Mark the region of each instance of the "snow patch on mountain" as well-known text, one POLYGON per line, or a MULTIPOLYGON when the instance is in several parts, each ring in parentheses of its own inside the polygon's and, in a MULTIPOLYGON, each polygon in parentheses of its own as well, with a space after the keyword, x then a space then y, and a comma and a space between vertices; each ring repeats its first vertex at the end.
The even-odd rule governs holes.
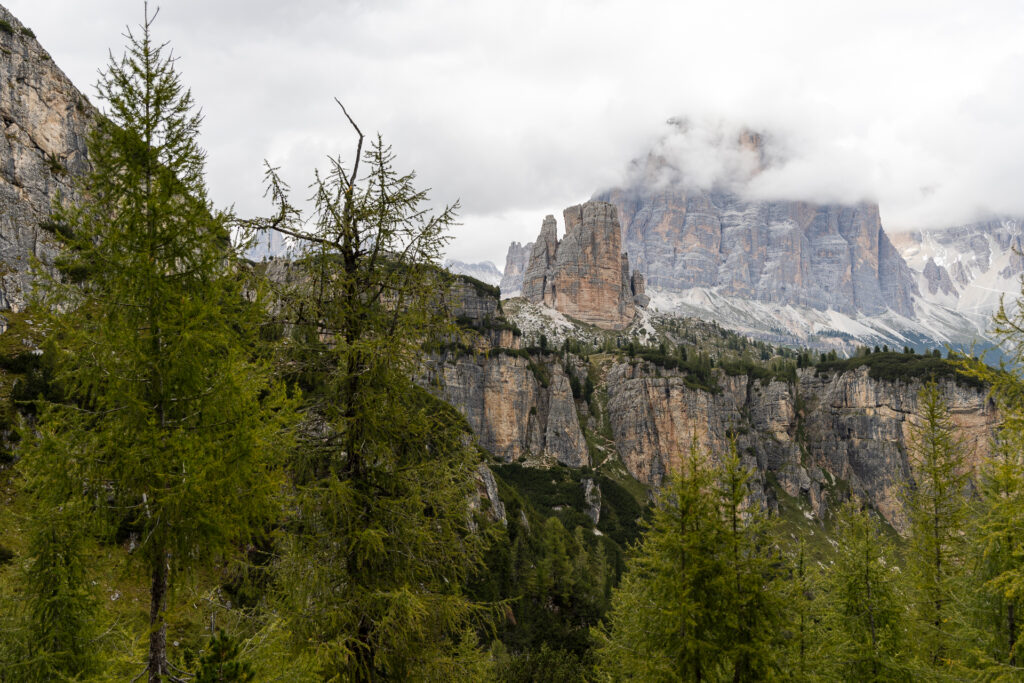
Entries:
POLYGON ((831 309, 821 310, 806 307, 762 302, 726 295, 709 288, 692 288, 683 292, 672 292, 661 289, 649 289, 651 308, 658 312, 712 320, 723 326, 753 338, 766 340, 772 343, 849 352, 861 345, 887 345, 898 348, 906 346, 921 350, 947 344, 961 348, 986 343, 983 326, 973 319, 944 305, 914 297, 914 318, 889 310, 875 316, 851 315, 831 309))

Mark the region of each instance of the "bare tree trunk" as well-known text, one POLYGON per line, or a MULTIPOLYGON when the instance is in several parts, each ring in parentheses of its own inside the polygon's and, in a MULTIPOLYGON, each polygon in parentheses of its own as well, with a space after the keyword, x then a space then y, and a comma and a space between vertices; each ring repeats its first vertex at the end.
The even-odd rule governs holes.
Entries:
POLYGON ((166 625, 165 616, 168 587, 168 567, 169 559, 166 552, 159 552, 152 574, 150 619, 150 635, 148 669, 148 677, 149 683, 161 683, 163 675, 168 674, 166 644, 166 625))

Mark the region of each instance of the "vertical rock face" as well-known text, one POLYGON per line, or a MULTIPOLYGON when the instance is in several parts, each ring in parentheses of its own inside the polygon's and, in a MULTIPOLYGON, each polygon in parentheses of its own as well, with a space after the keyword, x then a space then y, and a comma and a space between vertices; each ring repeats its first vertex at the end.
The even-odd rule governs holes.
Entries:
POLYGON ((944 294, 958 296, 959 294, 955 288, 947 270, 942 266, 938 266, 933 258, 929 257, 922 272, 923 277, 927 283, 927 292, 934 294, 940 291, 944 294))
POLYGON ((425 384, 435 389, 443 399, 458 409, 466 418, 482 446, 500 459, 509 462, 523 460, 536 464, 549 465, 557 462, 573 467, 582 467, 590 464, 586 442, 579 424, 569 379, 557 362, 549 369, 550 377, 543 381, 537 375, 535 363, 519 356, 493 353, 489 356, 448 355, 434 358, 429 365, 425 384))
POLYGON ((665 189, 640 182, 628 188, 599 193, 594 197, 617 205, 622 220, 625 245, 634 267, 645 275, 649 285, 677 293, 695 287, 714 288, 722 294, 785 305, 799 305, 822 310, 831 308, 847 314, 877 314, 889 309, 913 317, 912 295, 915 291, 914 278, 882 229, 877 205, 864 203, 851 206, 810 204, 805 202, 748 200, 729 190, 707 190, 672 187, 665 189))
MULTIPOLYGON (((630 473, 643 483, 658 484, 666 473, 677 467, 695 434, 703 452, 724 453, 731 433, 746 464, 757 468, 765 485, 768 471, 788 495, 806 498, 819 514, 827 506, 826 492, 842 479, 853 493, 870 500, 894 527, 902 530, 906 524, 901 501, 901 486, 913 473, 908 454, 912 447, 912 425, 917 424, 919 382, 908 383, 871 379, 866 367, 832 376, 817 375, 813 369, 800 371, 798 383, 752 381, 745 376, 718 376, 720 391, 714 394, 687 386, 682 376, 654 372, 642 365, 619 364, 607 376, 608 412, 617 448, 630 473)), ((974 464, 986 454, 999 418, 984 392, 945 380, 940 384, 954 422, 968 441, 974 464)))
POLYGON ((523 245, 517 242, 512 242, 507 253, 505 266, 500 284, 502 298, 511 298, 521 295, 525 273, 533 247, 533 242, 523 245))
POLYGON ((532 302, 538 303, 544 300, 546 281, 549 272, 554 264, 558 245, 557 232, 557 224, 553 215, 548 215, 544 219, 539 237, 533 244, 528 263, 524 273, 522 289, 522 295, 532 302))
POLYGON ((456 277, 452 283, 445 301, 453 317, 471 320, 478 323, 496 317, 498 306, 498 299, 487 292, 481 292, 473 282, 461 277, 456 277))
MULTIPOLYGON (((522 293, 531 302, 544 304, 584 322, 611 329, 621 329, 631 322, 635 312, 634 303, 635 287, 643 288, 643 280, 631 278, 628 257, 621 250, 621 231, 615 207, 609 203, 592 201, 584 204, 570 207, 564 211, 565 235, 560 242, 557 238, 557 226, 553 216, 547 216, 542 225, 541 233, 534 245, 524 279, 522 293)), ((645 296, 640 290, 640 301, 645 296)))
POLYGON ((642 307, 646 307, 650 301, 650 297, 646 295, 646 289, 644 275, 638 271, 634 271, 630 279, 631 289, 633 295, 634 303, 642 307))
POLYGON ((54 63, 28 30, 6 8, 0 7, 0 17, 6 26, 0 30, 0 77, 6 85, 0 91, 0 125, 4 129, 0 141, 0 261, 4 264, 0 277, 0 308, 17 310, 24 306, 31 284, 30 259, 36 256, 45 266, 52 263, 57 251, 49 235, 39 224, 50 215, 52 203, 58 194, 65 198, 72 197, 72 178, 89 169, 85 143, 95 110, 54 63))

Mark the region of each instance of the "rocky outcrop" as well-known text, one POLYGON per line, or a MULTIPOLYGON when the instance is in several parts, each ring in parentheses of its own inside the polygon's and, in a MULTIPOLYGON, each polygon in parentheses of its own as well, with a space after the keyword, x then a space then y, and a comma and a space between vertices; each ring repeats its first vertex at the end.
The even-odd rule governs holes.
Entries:
POLYGON ((530 260, 533 246, 533 242, 522 245, 518 242, 511 242, 506 257, 505 267, 500 284, 502 298, 509 298, 521 296, 525 272, 530 260))
POLYGON ((477 323, 483 323, 497 316, 499 302, 497 297, 486 291, 482 291, 477 284, 463 277, 456 277, 450 286, 446 300, 447 306, 453 317, 477 323))
POLYGON ((584 478, 582 482, 584 493, 585 514, 589 517, 592 523, 596 526, 600 520, 601 498, 601 490, 599 485, 591 478, 584 478))
POLYGON ((557 231, 557 223, 553 215, 547 215, 543 221, 539 238, 533 242, 527 266, 524 272, 522 288, 522 296, 532 302, 538 303, 543 301, 545 292, 547 276, 554 266, 558 244, 557 231))
MULTIPOLYGON (((774 482, 788 495, 805 499, 819 515, 828 507, 828 494, 847 490, 870 501, 897 530, 906 527, 900 497, 903 484, 911 472, 908 453, 913 423, 917 423, 917 398, 920 384, 872 379, 866 367, 832 376, 816 374, 815 369, 801 370, 796 385, 775 380, 766 384, 743 375, 730 377, 720 372, 717 394, 690 387, 682 375, 654 370, 644 363, 615 365, 607 375, 608 414, 618 451, 631 474, 641 481, 656 486, 667 473, 678 467, 695 435, 702 452, 725 453, 732 435, 746 464, 756 467, 766 499, 771 497, 770 485, 774 482)), ((987 453, 998 416, 983 392, 946 380, 941 385, 953 420, 967 439, 974 463, 987 453)))
POLYGON ((631 290, 633 294, 633 299, 635 304, 642 307, 646 307, 650 301, 650 297, 646 295, 646 289, 644 275, 638 271, 634 271, 631 276, 630 280, 631 290))
POLYGON ((497 482, 492 471, 483 462, 477 466, 477 474, 476 478, 477 488, 476 496, 471 501, 471 507, 477 510, 484 509, 489 519, 493 522, 500 522, 504 527, 508 524, 505 507, 499 496, 497 482))
POLYGON ((0 277, 0 308, 17 310, 24 307, 32 283, 30 264, 35 257, 46 267, 53 263, 56 248, 49 234, 40 225, 50 214, 56 197, 73 198, 72 178, 88 171, 89 167, 85 141, 96 111, 54 63, 29 30, 5 8, 0 9, 0 77, 5 85, 0 91, 0 125, 4 129, 0 141, 0 263, 4 264, 0 277))
POLYGON ((546 216, 540 234, 532 249, 530 261, 524 276, 522 295, 533 303, 542 303, 586 323, 609 329, 621 329, 631 322, 635 313, 635 301, 645 301, 644 280, 631 278, 628 257, 621 250, 621 232, 615 207, 607 203, 593 201, 564 210, 565 234, 561 242, 557 238, 557 225, 553 216, 546 216))
POLYGON ((569 379, 558 362, 546 366, 541 360, 495 350, 489 354, 470 355, 453 353, 434 357, 428 363, 424 384, 464 414, 480 445, 502 461, 550 465, 557 462, 573 467, 582 467, 590 464, 586 442, 581 429, 569 379))
POLYGON ((960 296, 954 285, 946 268, 942 266, 938 266, 933 258, 929 257, 922 272, 923 277, 927 283, 927 291, 931 294, 935 294, 940 291, 947 295, 960 296))

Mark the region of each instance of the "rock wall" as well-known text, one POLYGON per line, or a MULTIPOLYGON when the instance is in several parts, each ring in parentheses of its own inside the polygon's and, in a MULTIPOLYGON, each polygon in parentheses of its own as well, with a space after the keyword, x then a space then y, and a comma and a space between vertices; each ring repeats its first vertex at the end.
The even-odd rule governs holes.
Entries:
POLYGON ((533 244, 530 260, 524 275, 522 294, 531 302, 544 304, 584 322, 608 329, 623 329, 633 320, 636 302, 646 302, 643 280, 631 278, 628 257, 621 250, 621 232, 615 207, 608 203, 592 201, 584 204, 570 207, 564 210, 565 234, 561 242, 557 238, 557 226, 553 215, 545 218, 538 238, 533 244))
POLYGON ((456 276, 449 288, 445 302, 453 317, 469 320, 478 323, 497 317, 499 302, 497 298, 479 290, 473 283, 462 277, 456 276))
POLYGON ((500 285, 501 294, 502 298, 509 298, 521 296, 525 272, 530 260, 533 246, 532 242, 522 245, 518 242, 511 242, 506 257, 506 261, 500 285))
POLYGON ((72 178, 89 170, 85 141, 96 112, 83 95, 77 90, 26 28, 6 9, 0 6, 0 19, 7 25, 0 29, 0 79, 6 86, 0 90, 0 125, 4 129, 0 141, 0 264, 0 309, 18 310, 24 307, 31 285, 30 260, 35 256, 46 266, 52 264, 57 250, 49 234, 39 224, 50 215, 56 197, 72 198, 72 178))
MULTIPOLYGON (((900 490, 911 471, 908 454, 913 424, 917 423, 917 396, 921 384, 871 379, 867 367, 827 377, 811 369, 801 370, 796 385, 778 381, 763 384, 744 375, 731 377, 720 372, 718 394, 688 387, 682 374, 653 369, 647 363, 615 365, 607 375, 608 413, 618 451, 630 473, 645 484, 658 485, 666 473, 678 467, 695 434, 703 452, 724 453, 733 434, 746 463, 758 469, 763 487, 772 479, 790 496, 805 498, 820 515, 827 508, 827 491, 848 486, 851 492, 870 501, 897 530, 905 528, 900 490)), ((983 392, 945 380, 941 385, 954 422, 967 438, 973 464, 985 455, 999 416, 983 392)))
POLYGON ((544 299, 547 276, 554 267, 558 245, 557 232, 557 223, 553 215, 549 215, 544 218, 539 236, 532 244, 530 255, 523 277, 522 290, 522 296, 533 303, 541 303, 544 299))
POLYGON ((781 304, 799 305, 822 310, 830 308, 849 314, 878 314, 889 308, 908 317, 915 315, 911 295, 917 293, 914 277, 882 228, 877 204, 827 205, 793 201, 763 201, 743 198, 739 190, 724 187, 707 190, 664 182, 666 161, 650 156, 629 186, 597 193, 593 198, 616 205, 622 225, 623 241, 633 267, 646 276, 648 285, 676 293, 695 287, 714 288, 722 294, 781 304))
POLYGON ((489 354, 443 354, 429 359, 423 383, 464 414, 481 446, 503 461, 548 465, 558 462, 573 467, 582 467, 590 464, 586 442, 580 426, 569 380, 559 363, 544 364, 540 359, 533 360, 495 350, 489 354))
MULTIPOLYGON (((599 367, 572 355, 518 350, 520 340, 514 330, 504 330, 505 337, 487 336, 505 321, 493 292, 481 292, 468 283, 456 284, 449 295, 452 302, 481 321, 495 321, 473 328, 480 338, 473 354, 463 347, 429 357, 422 382, 462 412, 476 435, 480 445, 503 461, 548 466, 558 462, 575 468, 591 465, 585 426, 599 449, 614 449, 632 477, 655 488, 679 465, 694 436, 702 453, 722 455, 734 436, 744 465, 755 469, 752 492, 757 503, 771 506, 780 493, 804 500, 821 517, 831 505, 853 494, 870 501, 897 530, 905 529, 901 489, 913 474, 910 453, 921 382, 873 379, 867 366, 841 372, 798 369, 794 381, 759 380, 714 369, 717 391, 699 388, 684 371, 667 369, 639 359, 602 361, 599 367), (579 386, 589 375, 596 383, 592 394, 579 389, 574 398, 570 371, 579 386), (588 405, 583 395, 596 397, 597 406, 588 405), (601 425, 606 418, 611 442, 601 425)), ((966 440, 972 468, 987 454, 1000 417, 984 391, 949 379, 939 382, 954 422, 966 440)))

